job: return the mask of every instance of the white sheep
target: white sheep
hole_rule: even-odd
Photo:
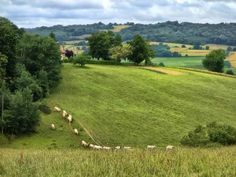
[[[54,110],[57,112],[61,112],[61,108],[60,108],[56,106],[55,105]]]
[[[87,143],[86,143],[83,139],[81,143],[81,144],[86,147],[90,145]]]
[[[67,119],[71,124],[72,120],[72,115],[69,115],[67,118]]]
[[[94,147],[93,148],[97,150],[99,150],[103,149],[102,146],[94,145]]]
[[[166,146],[166,150],[173,150],[174,148],[175,147],[171,145],[167,145],[169,146]]]
[[[67,114],[68,113],[64,110],[63,109],[62,116],[64,118],[66,118]]]
[[[125,145],[124,149],[127,150],[131,150],[131,147],[126,147]]]
[[[116,146],[115,149],[118,150],[122,148],[120,146]]]
[[[95,145],[91,144],[89,144],[90,149],[91,148],[94,148]]]
[[[102,149],[106,150],[110,150],[111,148],[112,147],[103,146]]]
[[[155,149],[157,147],[154,145],[149,145],[148,144],[147,149]]]
[[[78,129],[75,128],[74,131],[74,132],[77,136],[79,133]]]
[[[55,130],[55,124],[51,124],[51,129],[54,130]]]

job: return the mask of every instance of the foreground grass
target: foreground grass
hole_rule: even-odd
[[[105,152],[103,151],[71,150],[53,150],[49,151],[41,150],[37,150],[33,151],[29,150],[20,150],[0,149],[0,177],[23,177],[31,176],[40,177],[44,176],[51,177],[53,176],[58,177],[67,176],[96,177],[100,176],[107,177],[147,177],[156,176],[160,177],[164,176],[173,177],[181,177],[185,176],[192,177],[198,176],[207,177],[232,177],[236,176],[236,150],[235,146],[230,148],[210,149],[177,149],[171,152],[167,152],[163,150],[150,151],[140,150],[136,150],[128,152],[122,151]]]

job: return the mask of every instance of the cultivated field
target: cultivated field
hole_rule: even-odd
[[[198,125],[214,121],[222,122],[236,127],[235,117],[236,113],[236,79],[197,72],[188,71],[179,69],[180,75],[161,74],[153,71],[146,70],[136,67],[89,65],[84,68],[77,67],[67,63],[63,67],[63,79],[60,85],[54,92],[45,102],[51,107],[58,105],[73,115],[74,121],[71,127],[61,117],[58,113],[53,113],[49,115],[42,115],[42,120],[36,134],[19,138],[2,147],[27,148],[78,148],[82,139],[89,142],[93,142],[83,129],[82,124],[100,144],[111,146],[122,145],[142,148],[149,144],[154,144],[159,147],[163,147],[169,144],[178,145],[180,140],[186,133],[194,128]],[[80,131],[79,137],[73,134],[72,128],[78,128]],[[57,129],[53,132],[50,128],[51,123],[55,123]]]
[[[231,53],[229,57],[228,56],[228,60],[235,69],[236,67],[236,53]]]
[[[115,32],[119,32],[124,29],[126,29],[130,27],[129,25],[117,25],[113,27],[115,28],[111,31]]]
[[[50,177],[54,176],[59,177],[69,176],[88,177],[95,177],[99,176],[112,177],[129,177],[133,176],[138,177],[167,177],[181,177],[185,176],[192,177],[198,176],[211,177],[236,177],[236,147],[228,147],[230,148],[212,149],[177,149],[171,152],[167,152],[159,149],[155,151],[151,151],[137,150],[126,152],[125,151],[113,152],[78,150],[54,150],[50,151],[42,150],[22,150],[0,149],[0,177],[16,177],[31,176],[40,177],[45,176]]]

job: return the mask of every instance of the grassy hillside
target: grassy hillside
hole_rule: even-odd
[[[126,145],[143,147],[149,144],[155,144],[159,146],[164,146],[168,144],[172,144],[177,145],[181,137],[197,125],[213,121],[223,122],[236,127],[235,117],[236,113],[236,79],[195,72],[178,70],[181,74],[175,76],[171,75],[160,74],[135,67],[109,66],[88,65],[85,69],[67,64],[63,68],[63,79],[60,85],[50,97],[45,102],[51,107],[57,105],[63,108],[72,114],[75,120],[71,127],[63,120],[57,112],[47,116],[43,115],[42,120],[37,134],[17,139],[4,147],[44,147],[48,148],[55,147],[77,147],[82,139],[91,141],[81,127],[79,123],[86,127],[97,141],[109,145]],[[81,131],[79,136],[73,135],[72,128],[80,128]],[[54,131],[50,130],[50,123],[55,123],[57,129]]]
[[[90,177],[104,176],[109,177],[121,176],[126,177],[134,176],[139,177],[147,177],[156,176],[161,177],[170,176],[174,177],[191,176],[220,177],[224,176],[231,177],[236,177],[236,170],[234,164],[236,164],[236,159],[234,158],[236,154],[236,147],[231,148],[213,149],[183,149],[172,152],[166,152],[162,150],[152,151],[145,151],[141,150],[126,152],[107,152],[101,151],[97,152],[93,151],[75,150],[74,151],[68,150],[59,151],[27,150],[18,150],[0,149],[0,155],[1,159],[0,164],[0,176],[4,177],[27,176],[32,176],[40,177],[45,176],[49,177],[54,176],[58,177],[67,176]]]

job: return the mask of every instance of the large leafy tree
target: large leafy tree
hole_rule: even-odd
[[[154,53],[149,45],[142,36],[138,35],[136,35],[133,40],[129,42],[129,43],[131,47],[131,52],[132,50],[130,57],[129,55],[129,60],[133,61],[134,63],[139,64],[145,60],[146,61],[148,61],[151,56],[152,58]]]
[[[128,44],[124,44],[126,45],[121,45],[114,47],[110,49],[111,57],[112,59],[118,61],[116,62],[121,62],[122,59],[127,59],[130,54],[131,56],[131,46]]]
[[[224,59],[226,58],[226,54],[224,50],[220,49],[218,50],[214,50],[207,55],[206,57],[203,61],[203,66],[207,69],[211,71],[218,72],[223,72],[224,64]]]
[[[33,35],[24,34],[17,47],[17,51],[19,62],[20,62],[25,65],[27,72],[28,70],[31,75],[33,75],[37,76],[41,70],[43,70],[48,73],[47,74],[49,85],[51,87],[55,87],[60,79],[60,52],[59,47],[55,41],[55,40],[50,37],[33,36]]]
[[[113,47],[120,45],[122,41],[120,36],[119,35],[115,35],[114,33],[110,31],[109,32],[101,31],[103,32],[98,32],[93,34],[92,36],[88,38],[90,50],[89,52],[93,58],[108,60],[110,59],[110,55],[109,50]]]
[[[16,55],[16,46],[18,42],[19,39],[21,38],[23,31],[17,28],[17,26],[12,23],[7,19],[2,17],[0,17],[0,52],[1,54],[6,56],[8,60],[6,67],[6,77],[9,79],[13,77],[14,77],[15,73]]]

